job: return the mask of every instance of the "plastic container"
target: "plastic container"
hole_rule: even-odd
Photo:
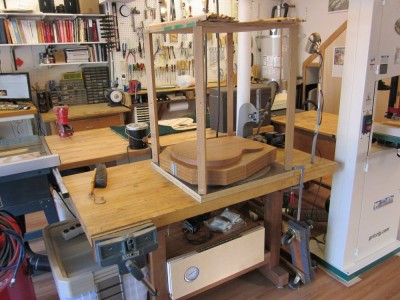
[[[54,223],[48,226],[43,229],[43,236],[53,276],[60,300],[82,299],[89,300],[99,299],[96,289],[98,285],[104,286],[104,283],[108,280],[116,280],[122,283],[124,299],[143,300],[147,300],[147,289],[143,284],[135,279],[129,274],[119,275],[117,266],[115,265],[103,268],[99,267],[93,258],[92,249],[85,235],[81,234],[69,240],[65,240],[60,233],[73,225],[77,222],[77,220]],[[146,275],[147,270],[143,270]]]

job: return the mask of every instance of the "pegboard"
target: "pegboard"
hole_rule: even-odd
[[[144,88],[147,86],[146,75],[146,71],[141,69],[145,62],[145,52],[142,31],[142,27],[146,28],[150,24],[160,22],[160,5],[157,0],[137,0],[129,2],[115,2],[118,22],[119,39],[121,44],[121,51],[113,51],[113,60],[110,67],[114,70],[111,80],[118,83],[119,87],[128,86],[129,80],[139,80]],[[155,52],[159,49],[155,56],[156,82],[157,86],[171,86],[176,84],[176,76],[186,74],[193,75],[193,60],[192,35],[188,34],[179,34],[174,37],[171,35],[153,35],[153,41],[154,43],[153,48]],[[206,1],[198,0],[165,0],[167,7],[167,16],[166,21],[171,20],[171,3],[175,1],[175,12],[177,21],[190,14],[189,7],[191,7],[191,15],[199,15],[204,13],[203,9]],[[208,36],[208,81],[217,81],[218,70],[217,65],[217,45],[215,34]],[[220,68],[221,80],[225,80],[226,72],[226,47],[224,43],[226,35],[221,34],[222,44],[220,51]],[[237,0],[226,1],[219,0],[219,13],[226,15],[231,16],[233,11],[231,3],[237,3]],[[120,10],[122,5],[126,5],[131,11],[136,11],[140,13],[134,15],[135,27],[136,31],[133,30],[132,21],[132,16],[125,17],[120,14]],[[216,1],[209,1],[209,12],[216,12]],[[112,3],[107,3],[107,11],[112,13]],[[123,57],[122,44],[126,43],[126,49],[125,58]],[[139,47],[143,53],[141,57]]]

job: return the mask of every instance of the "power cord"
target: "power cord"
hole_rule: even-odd
[[[200,229],[199,231],[195,232],[193,232],[185,228],[182,228],[183,233],[185,238],[190,244],[197,245],[203,244],[209,241],[213,238],[213,232],[210,230],[204,230]]]
[[[182,224],[182,229],[185,239],[190,243],[194,245],[198,245],[203,244],[209,241],[213,238],[213,232],[209,229],[207,227],[203,226],[203,222],[210,216],[209,212],[204,214],[187,219],[184,220]]]
[[[14,216],[9,213],[5,211],[0,211],[0,242],[2,245],[2,249],[0,253],[0,292],[8,286],[12,287],[16,280],[17,273],[25,257],[25,250],[24,243],[21,236],[22,235],[22,231],[17,221]]]
[[[63,203],[70,213],[76,220],[77,217],[76,216],[69,207],[65,201],[62,195],[58,190],[54,189],[56,191]]]
[[[320,177],[318,188],[316,193],[315,196],[312,206],[311,213],[311,221],[313,218],[313,213],[316,206],[316,202],[319,194],[322,183],[322,177]]]

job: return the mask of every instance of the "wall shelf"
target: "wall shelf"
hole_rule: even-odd
[[[107,64],[108,62],[109,61],[106,61],[102,62],[83,62],[65,63],[60,63],[44,64],[40,64],[37,66],[42,67],[51,67],[60,66],[77,65],[92,65],[103,64]]]
[[[39,46],[59,46],[78,45],[83,45],[102,44],[106,44],[106,42],[71,42],[69,43],[41,43],[23,44],[0,44],[0,47],[20,47]]]
[[[77,18],[100,18],[105,15],[103,14],[75,14],[53,13],[36,13],[10,12],[1,12],[0,14],[0,18],[12,17],[27,18],[33,18],[42,20],[49,19],[60,19],[60,18],[73,20]]]

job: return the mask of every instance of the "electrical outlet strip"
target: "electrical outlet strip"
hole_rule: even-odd
[[[75,223],[77,224],[73,224],[69,227],[64,229],[61,233],[61,234],[65,240],[69,240],[83,233],[84,232],[82,227],[80,223]]]

